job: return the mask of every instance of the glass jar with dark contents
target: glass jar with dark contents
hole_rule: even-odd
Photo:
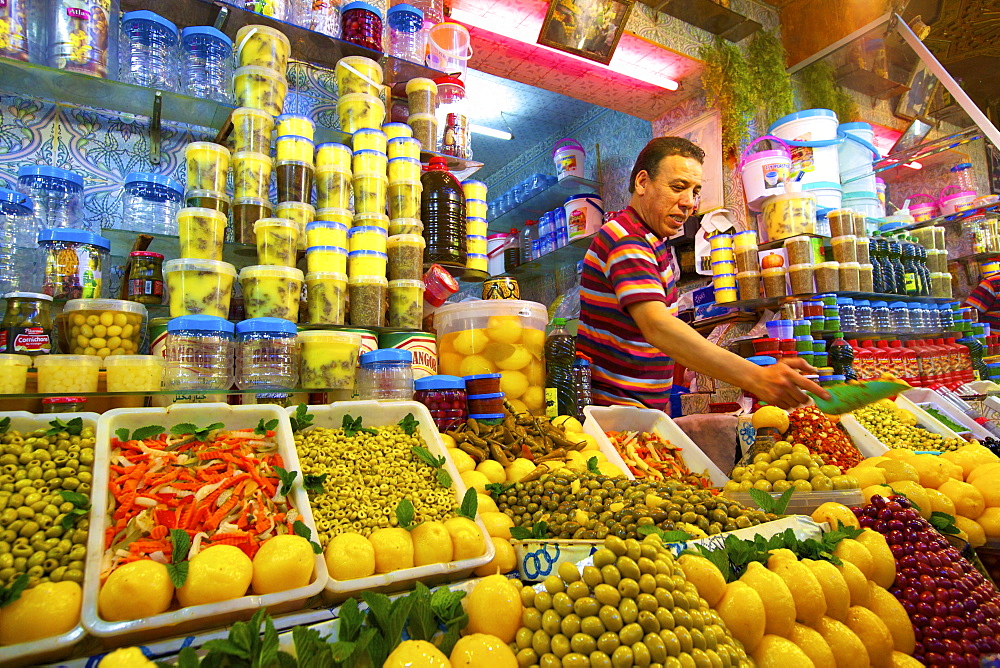
[[[152,304],[157,305],[162,303],[164,282],[162,272],[162,263],[165,255],[147,251],[134,251],[129,254],[131,264],[128,279],[128,285],[127,300],[144,304]]]
[[[0,352],[33,356],[44,355],[52,352],[52,338],[53,326],[50,309],[52,297],[44,294],[27,292],[11,292],[2,296],[6,301],[6,311],[0,326]]]

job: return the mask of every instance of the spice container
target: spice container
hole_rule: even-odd
[[[423,316],[423,300],[424,284],[422,280],[413,280],[402,279],[388,281],[388,321],[390,327],[415,330],[420,329]]]
[[[61,351],[66,353],[95,355],[103,359],[111,355],[138,353],[143,342],[147,312],[143,305],[132,301],[109,299],[76,299],[67,302],[57,320]]]
[[[303,331],[298,334],[301,361],[300,374],[300,384],[303,389],[323,389],[346,390],[349,396],[355,385],[355,377],[362,337],[357,333],[330,331]]]
[[[222,318],[228,318],[233,282],[237,275],[235,268],[231,264],[211,260],[182,258],[166,261],[163,266],[163,272],[167,282],[171,318],[192,315],[207,315]]]
[[[406,91],[408,107],[411,114],[435,114],[437,107],[437,99],[438,89],[436,84],[433,80],[426,78],[413,78],[408,81],[406,85]]]
[[[146,251],[134,251],[129,254],[131,264],[127,281],[127,300],[143,304],[161,304],[163,300],[164,288],[162,265],[164,258],[162,254]]]
[[[752,248],[745,248],[737,249],[735,253],[735,262],[737,272],[744,272],[759,271],[760,267],[757,247]]]
[[[862,264],[870,263],[870,241],[868,237],[856,237],[856,251],[857,261]]]
[[[407,279],[412,280],[422,280],[422,266],[424,249],[426,244],[422,236],[415,234],[398,234],[388,238],[387,246],[388,252],[388,279],[393,280]]]
[[[504,398],[505,396],[503,392],[495,392],[497,393],[477,394],[468,395],[468,411],[473,414],[492,413],[499,413],[503,411]]]
[[[345,324],[345,316],[347,296],[347,275],[343,273],[327,272],[313,272],[305,275],[305,279],[307,298],[308,320],[310,324],[341,325]]]
[[[856,262],[841,262],[838,270],[839,280],[839,290],[847,292],[856,292],[861,291],[860,282],[860,264]]]
[[[232,217],[232,222],[235,238],[238,243],[255,244],[255,237],[252,226],[260,219],[271,217],[273,210],[269,200],[261,198],[245,198],[233,200]]]
[[[810,294],[815,293],[814,284],[814,265],[811,261],[807,263],[793,264],[788,268],[788,274],[791,285],[791,294],[795,295]]]
[[[35,357],[34,365],[37,370],[37,388],[39,393],[90,393],[97,392],[100,368],[102,364],[101,358],[89,355],[79,355],[58,354]]]
[[[357,251],[371,251],[379,253],[385,253],[387,249],[387,231],[381,227],[373,226],[354,226],[348,232],[348,249],[350,253]],[[349,254],[349,267],[351,263]]]
[[[284,67],[279,71],[265,67],[253,66],[244,66],[236,69],[233,76],[234,92],[237,107],[247,107],[263,111],[273,116],[280,115],[283,109],[284,100],[287,93],[288,84]]]
[[[64,300],[85,297],[100,297],[104,287],[104,275],[108,260],[111,245],[109,239],[81,230],[59,228],[61,229],[44,229],[39,232],[38,243],[43,252],[45,270],[42,291],[55,299]]]
[[[280,318],[294,322],[298,321],[301,292],[304,278],[302,271],[293,267],[281,266],[259,265],[244,267],[239,274],[239,280],[242,288],[247,318],[259,318],[263,317]]]
[[[347,252],[346,248],[335,246],[317,246],[307,248],[306,253],[307,272],[311,273],[318,272],[323,273],[330,272],[347,274]]]
[[[415,380],[414,385],[414,400],[424,404],[428,409],[438,430],[442,432],[457,427],[465,422],[467,415],[465,382],[461,377],[442,375],[433,375]],[[498,382],[500,374],[495,374]]]
[[[379,52],[383,52],[382,42],[383,28],[383,14],[377,7],[362,1],[355,1],[342,6],[342,18],[341,39]]]
[[[853,212],[846,209],[838,209],[836,210],[828,211],[826,215],[830,226],[830,231],[831,237],[837,237],[854,234],[853,217]]]
[[[853,229],[852,233],[858,237],[867,236],[867,218],[865,214],[857,211],[852,212]]]
[[[388,257],[386,253],[362,250],[348,253],[347,272],[349,276],[385,276],[387,272],[387,265]]]
[[[861,292],[875,292],[875,267],[870,264],[858,264],[858,276],[859,274],[858,284]]]
[[[0,352],[14,354],[13,357],[46,355],[53,351],[52,332],[53,326],[50,310],[52,297],[45,294],[26,292],[11,292],[3,295],[6,302],[6,310],[0,326]]]
[[[362,354],[359,359],[360,365],[357,377],[359,400],[391,401],[396,400],[408,401],[413,398],[414,384],[412,366],[412,354],[409,350],[393,349],[379,349]]]
[[[783,297],[787,295],[786,271],[784,267],[772,267],[763,270],[761,273],[765,297],[770,298]]]
[[[335,67],[335,73],[338,95],[343,96],[349,94],[363,94],[375,96],[379,95],[380,90],[383,80],[383,71],[381,65],[376,61],[368,58],[357,56],[349,56],[339,60]]]
[[[222,318],[206,315],[191,315],[174,318],[168,322],[164,351],[165,364],[163,382],[163,390],[188,390],[229,389],[233,383],[233,372],[234,324]]]
[[[258,262],[262,265],[272,265],[284,267],[295,267],[297,253],[299,232],[297,223],[291,220],[282,218],[265,218],[254,223],[254,229],[258,258]]]
[[[437,142],[438,124],[437,117],[433,114],[411,114],[407,119],[407,123],[411,128],[413,132],[413,138],[419,142],[422,151],[435,151],[437,148]]]
[[[839,275],[839,263],[835,262],[824,262],[815,264],[815,279],[818,292],[835,292],[840,290]]]
[[[386,211],[388,182],[388,177],[376,175],[361,175],[355,174],[353,177],[354,209],[356,213],[372,213],[384,215]],[[399,218],[408,216],[395,216]]]
[[[231,155],[230,151],[223,146],[209,142],[192,142],[185,147],[186,171],[186,191],[205,190],[221,193],[225,193]]]
[[[222,213],[213,209],[188,207],[180,210],[177,215],[177,224],[179,235],[180,256],[184,258],[205,259],[218,261],[222,259],[227,219]]]
[[[276,29],[263,25],[246,25],[238,30],[235,41],[238,48],[237,61],[240,66],[255,66],[263,68],[269,68],[283,74],[287,68],[290,51],[290,41],[283,33]]]
[[[350,172],[352,159],[352,152],[351,148],[340,143],[334,142],[326,142],[317,145],[314,159],[314,163],[317,170],[324,169],[332,169]]]
[[[843,235],[831,239],[831,244],[834,260],[841,263],[848,262],[857,262],[857,237],[853,235]]]
[[[83,178],[76,173],[54,167],[38,166],[25,166],[18,170],[18,191],[31,198],[37,229],[52,228],[75,228],[89,230],[90,224],[83,215]]]
[[[106,370],[106,388],[108,392],[134,392],[138,393],[157,392],[161,389],[165,361],[163,357],[156,355],[115,355],[105,359],[104,363]]]
[[[172,235],[177,234],[176,217],[182,205],[184,191],[182,186],[172,179],[161,175],[133,172],[126,175],[123,196],[123,214],[120,229],[157,234]]]
[[[306,231],[307,247],[324,246],[335,246],[346,249],[348,241],[348,228],[349,224],[326,220],[317,220],[306,224]],[[346,213],[350,216],[349,212]]]
[[[798,236],[784,240],[784,247],[787,254],[789,265],[812,263],[814,259],[812,239],[806,236]]]
[[[387,303],[388,282],[384,275],[384,269],[382,274],[368,275],[349,274],[348,286],[349,294],[349,318],[351,326],[360,327],[380,327],[385,326],[385,315]]]
[[[756,299],[760,298],[761,277],[759,271],[745,271],[736,273],[737,284],[739,291],[739,300],[745,300]]]
[[[337,102],[337,109],[342,132],[352,133],[360,129],[369,128],[379,128],[385,119],[385,106],[381,99],[375,95],[357,94],[348,94],[340,97]]]
[[[32,365],[32,359],[29,355],[0,353],[0,395],[7,395],[22,394],[26,391],[27,375],[28,370]]]
[[[419,139],[412,137],[400,137],[392,139],[387,142],[387,155],[390,160],[400,157],[406,157],[419,160],[420,156],[421,146]]]
[[[243,390],[250,389],[275,390],[296,388],[298,382],[300,361],[297,340],[297,328],[294,322],[278,318],[261,317],[248,319],[236,324],[235,331],[237,344],[235,350],[235,380],[237,387]]]
[[[754,230],[746,230],[735,233],[733,236],[733,245],[735,250],[747,249],[751,248],[756,251],[758,246],[757,232]]]
[[[931,292],[933,297],[940,298],[950,298],[952,294],[951,274],[943,273],[930,273],[931,283]]]

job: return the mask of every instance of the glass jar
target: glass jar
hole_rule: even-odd
[[[184,190],[181,184],[167,177],[156,174],[134,172],[128,174],[125,179],[121,229],[154,234],[178,235],[178,228],[176,219],[178,211],[182,208]]]
[[[219,102],[230,102],[232,98],[233,42],[228,36],[211,26],[191,26],[183,29],[181,33],[180,68],[182,75],[182,89],[187,95],[200,98],[209,98]]]
[[[891,333],[896,334],[906,334],[912,332],[910,314],[907,303],[903,302],[894,302],[887,304],[890,310],[891,328]]]
[[[29,196],[33,203],[37,229],[54,228],[73,228],[90,230],[93,223],[83,217],[83,178],[76,173],[54,167],[38,166],[26,166],[18,169],[18,191]]]
[[[335,38],[340,36],[341,32],[340,13],[340,3],[336,0],[312,0],[300,9],[297,23],[306,28]]]
[[[878,333],[893,333],[891,313],[887,302],[883,301],[873,301],[872,307],[874,331]]]
[[[72,413],[81,412],[87,402],[87,397],[46,397],[41,400],[43,414],[49,414]]]
[[[164,353],[166,361],[163,384],[164,390],[188,390],[229,389],[233,383],[233,352],[234,324],[217,316],[203,315],[188,315],[174,318],[168,322]]]
[[[52,334],[53,326],[50,309],[52,297],[44,294],[25,292],[11,292],[2,296],[6,301],[6,311],[0,326],[0,352],[33,356],[48,354],[52,352]]]
[[[447,430],[456,428],[465,423],[467,417],[465,381],[460,377],[444,375],[435,375],[417,379],[414,383],[414,400],[424,404],[428,409],[439,431],[443,432]]]
[[[297,340],[297,326],[292,322],[280,318],[262,317],[245,320],[236,325],[235,330],[237,343],[235,359],[236,365],[236,385],[241,389],[257,389],[274,390],[295,388],[298,382],[300,361]]]
[[[161,254],[147,251],[132,251],[129,256],[131,262],[129,274],[127,280],[127,300],[149,305],[158,305],[162,303],[164,284],[162,270],[162,263],[165,257]]]
[[[471,135],[469,127],[465,85],[458,77],[447,76],[434,79],[438,91],[437,122],[439,133],[437,150],[442,153],[465,159],[472,159]]]
[[[837,303],[838,313],[843,331],[848,332],[854,332],[859,331],[857,328],[856,314],[854,301],[850,298],[838,298]]]
[[[400,400],[407,401],[413,398],[414,386],[411,350],[391,349],[379,349],[362,354],[359,360],[360,364],[358,376],[358,392],[360,400]]]
[[[341,39],[379,52],[383,52],[382,42],[383,26],[383,16],[381,11],[376,7],[366,2],[360,1],[355,1],[342,6],[342,18]]]
[[[41,291],[59,300],[100,297],[103,293],[105,269],[107,265],[111,245],[108,239],[89,232],[73,229],[44,229],[39,233],[38,242],[44,254],[44,282]]]
[[[56,321],[56,328],[59,334],[59,347],[63,353],[94,355],[104,359],[114,354],[133,354],[139,351],[144,340],[147,311],[143,305],[125,300],[101,299],[80,299],[67,301]]]
[[[176,90],[177,82],[174,47],[178,44],[178,29],[172,22],[151,11],[140,10],[124,13],[121,18],[121,28],[119,46],[119,77],[121,81],[136,85],[170,91]]]

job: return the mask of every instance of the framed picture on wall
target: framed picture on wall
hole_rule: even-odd
[[[722,148],[720,115],[718,111],[711,111],[682,125],[664,132],[662,136],[677,136],[685,138],[702,148],[705,152],[705,160],[703,166],[703,178],[700,202],[698,209],[700,214],[725,206],[724,199],[723,153]]]
[[[635,0],[550,0],[549,6],[537,43],[608,65],[613,56]]]
[[[985,141],[988,168],[987,185],[989,189],[989,193],[1000,193],[1000,150],[989,142]]]
[[[909,90],[901,95],[894,115],[910,120],[926,114],[939,83],[938,78],[931,72],[923,61],[918,61],[910,75],[907,84]]]

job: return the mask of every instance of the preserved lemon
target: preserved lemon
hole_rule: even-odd
[[[106,655],[98,664],[98,668],[155,668],[156,664],[148,659],[138,647],[119,648],[118,649]]]
[[[497,668],[518,668],[518,663],[513,652],[508,645],[495,636],[482,633],[474,633],[458,640],[454,647],[450,656],[451,668],[478,668],[482,667]]]
[[[450,534],[442,522],[430,521],[421,524],[414,528],[410,533],[413,545],[413,561],[415,566],[420,566],[437,563],[445,563],[452,560],[454,552]]]
[[[374,549],[375,573],[386,573],[414,566],[414,547],[412,539],[408,531],[398,528],[384,528],[376,530],[370,535],[369,540]]]
[[[65,581],[58,582],[45,582],[23,592],[18,599],[0,610],[0,646],[26,642],[62,634],[69,631],[78,624],[80,618],[82,594],[80,586],[75,581]]]
[[[177,590],[177,597],[182,607],[212,603],[238,598],[244,596],[251,583],[253,572],[252,562],[242,550],[232,545],[215,545],[202,550],[189,561],[188,575],[185,584]]]
[[[255,594],[266,594],[303,587],[309,584],[314,568],[315,557],[312,547],[306,538],[296,535],[287,534],[272,537],[263,544],[255,555],[253,561],[252,587]]]
[[[167,571],[166,566],[148,559],[144,559],[125,564],[114,570],[102,586],[99,596],[99,611],[102,618],[108,621],[120,621],[148,617],[167,611],[174,596],[174,588]]]
[[[448,520],[444,523],[451,537],[454,550],[454,560],[462,560],[482,556],[486,551],[485,537],[477,524],[473,521],[464,517],[456,517]]]
[[[448,659],[436,646],[429,642],[421,640],[406,640],[399,644],[388,657],[383,665],[383,668],[450,668],[451,664]]]
[[[327,567],[331,577],[336,580],[346,580],[367,577],[375,573],[375,553],[372,545],[367,538],[358,533],[350,532],[334,536],[328,544],[325,553]]]
[[[466,611],[469,617],[467,631],[471,633],[490,633],[506,644],[514,640],[515,634],[520,626],[523,609],[519,588],[504,576],[498,574],[488,576],[477,584],[467,599]]]

